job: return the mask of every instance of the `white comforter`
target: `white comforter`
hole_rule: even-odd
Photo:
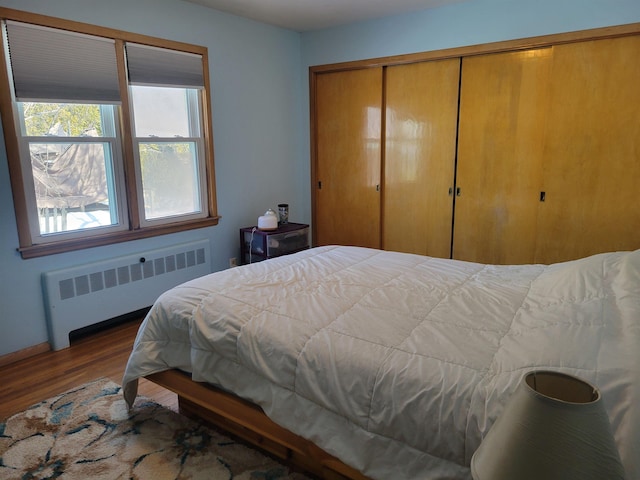
[[[303,436],[374,479],[471,479],[468,467],[471,457],[525,372],[540,367],[578,376],[600,387],[629,480],[640,480],[640,251],[605,254],[556,265],[494,266],[353,247],[321,247],[256,264],[223,271],[183,284],[160,296],[140,330],[123,379],[126,400],[136,398],[137,378],[172,367],[192,372],[193,379],[219,385],[259,404],[274,421]]]

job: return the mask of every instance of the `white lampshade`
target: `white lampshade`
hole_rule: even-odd
[[[474,480],[555,480],[624,479],[624,472],[614,440],[611,427],[598,389],[584,381],[568,375],[550,371],[534,371],[525,375],[499,417],[491,428],[472,458],[471,470]]]

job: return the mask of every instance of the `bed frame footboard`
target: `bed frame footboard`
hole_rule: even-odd
[[[273,455],[289,465],[302,470],[325,480],[370,480],[362,474],[321,449],[311,442],[289,431],[269,419],[259,406],[205,383],[195,382],[186,374],[177,370],[168,370],[144,377],[149,380],[176,393],[178,397],[180,412],[187,416],[201,419],[214,425]]]

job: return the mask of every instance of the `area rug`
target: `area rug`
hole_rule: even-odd
[[[131,412],[127,411],[120,386],[106,379],[100,379],[44,401],[0,423],[0,479],[65,479],[76,480],[125,479],[148,480],[180,479],[235,480],[309,480],[306,476],[294,472],[265,455],[143,397],[138,398]]]

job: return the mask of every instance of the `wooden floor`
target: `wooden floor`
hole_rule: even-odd
[[[42,353],[24,360],[0,367],[0,421],[40,401],[97,378],[106,377],[121,385],[124,369],[138,329],[142,319],[135,319],[83,337],[73,341],[70,347],[59,351]],[[178,408],[176,395],[142,378],[139,387],[139,393],[175,410]]]
[[[142,318],[128,321],[72,341],[71,347],[55,352],[49,351],[0,367],[0,423],[12,415],[48,398],[98,378],[105,377],[121,385],[124,370]],[[250,429],[248,424],[264,425],[273,423],[254,406],[240,409],[238,405],[247,403],[234,397],[217,404],[216,414],[211,410],[205,410],[191,401],[191,412],[206,422],[210,419],[217,428],[222,426],[224,434],[235,436],[241,441],[246,440],[251,447],[257,447],[263,452],[273,454],[280,461],[297,470],[306,470],[309,478],[323,478],[335,480],[368,480],[363,475],[323,452],[316,446],[274,424],[260,431]],[[138,393],[178,412],[178,400],[176,394],[145,379],[140,379]],[[274,426],[286,433],[285,438],[295,437],[295,441],[288,440],[284,445],[277,442],[278,436],[274,437]],[[221,396],[230,397],[227,393],[215,393],[218,403]],[[230,408],[234,415],[222,416],[226,412],[223,407]],[[254,421],[257,414],[261,417],[261,422]],[[234,418],[242,419],[233,423]]]

